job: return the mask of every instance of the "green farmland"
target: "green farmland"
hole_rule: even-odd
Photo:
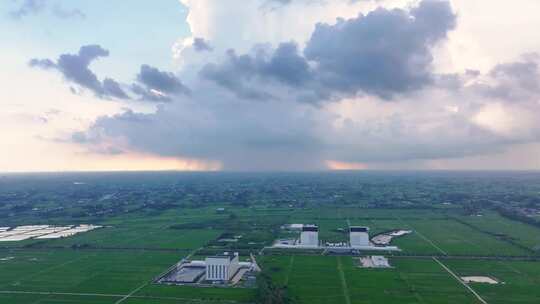
[[[391,262],[395,265],[395,269],[375,270],[361,269],[353,262],[353,258],[347,257],[293,256],[295,257],[271,257],[265,258],[265,266],[270,268],[277,282],[287,285],[293,297],[297,299],[299,303],[326,303],[330,304],[361,303],[443,303],[476,303],[474,298],[442,268],[432,260],[395,259]]]
[[[45,222],[32,212],[9,216],[5,226],[47,224],[64,225],[88,223],[104,227],[61,239],[32,239],[19,242],[0,242],[0,303],[41,304],[45,303],[96,304],[167,304],[171,303],[226,304],[292,303],[297,304],[514,304],[538,303],[540,280],[540,227],[501,216],[494,207],[468,213],[463,205],[433,203],[426,209],[428,188],[435,194],[441,186],[433,188],[431,179],[419,195],[407,180],[400,191],[421,202],[421,206],[402,208],[396,203],[394,207],[375,208],[368,198],[375,195],[389,196],[384,181],[377,189],[352,201],[328,203],[328,194],[343,190],[344,179],[325,178],[326,184],[316,183],[319,188],[308,187],[302,176],[296,188],[290,186],[291,179],[274,177],[259,183],[237,181],[237,177],[211,182],[213,177],[204,176],[201,181],[191,182],[181,180],[173,188],[151,180],[132,189],[156,200],[170,189],[183,189],[182,196],[168,205],[154,206],[138,202],[123,186],[111,190],[108,182],[103,191],[92,187],[88,193],[99,192],[97,202],[88,207],[75,205],[72,216],[68,211],[71,205],[55,203],[59,197],[74,197],[80,192],[56,192],[45,202],[42,194],[37,197],[37,206],[64,206],[63,213],[55,213]],[[283,229],[284,224],[319,224],[319,239],[326,242],[348,242],[348,225],[368,226],[371,236],[398,229],[411,230],[410,234],[393,239],[391,244],[400,247],[400,252],[378,252],[389,257],[392,269],[360,269],[358,255],[334,255],[323,250],[276,250],[270,247],[277,238],[297,238],[299,233]],[[225,252],[240,252],[243,261],[253,254],[262,270],[256,286],[231,288],[215,287],[172,286],[153,283],[154,279],[183,258],[199,259]],[[496,279],[500,284],[463,283],[461,276],[482,276]],[[241,204],[225,199],[232,195],[241,200],[247,185],[260,189]],[[117,201],[102,201],[103,195],[114,191]],[[98,216],[93,212],[99,207],[111,211],[110,215]],[[48,193],[54,189],[66,189],[48,186],[42,193]],[[24,195],[40,187],[37,182]],[[438,196],[433,195],[430,201],[439,202]],[[263,302],[273,296],[277,302]],[[81,216],[81,210],[88,210],[85,216]],[[351,183],[350,188],[361,187]],[[373,181],[364,181],[372,186]]]

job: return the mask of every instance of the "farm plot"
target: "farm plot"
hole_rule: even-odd
[[[60,303],[81,304],[112,304],[121,299],[121,297],[114,296],[80,295],[57,295],[35,294],[16,294],[0,293],[0,303],[19,304],[56,304]]]
[[[99,251],[87,250],[83,251],[61,250],[49,250],[45,251],[32,251],[16,252],[0,251],[2,255],[8,254],[14,258],[0,263],[0,290],[7,291],[34,292],[124,294],[130,292],[142,284],[148,283],[157,275],[181,258],[178,254],[172,253],[141,251]]]
[[[527,247],[540,253],[540,229],[536,227],[523,223],[505,218],[493,212],[489,212],[481,216],[465,216],[459,217],[459,219],[483,231],[490,233],[499,238],[508,240]]]
[[[409,227],[412,230],[425,241],[431,244],[434,249],[440,254],[457,255],[461,255],[465,256],[470,255],[503,256],[526,256],[530,254],[528,251],[512,244],[485,233],[476,230],[456,221],[450,220],[403,220]]]
[[[205,229],[193,230],[177,230],[165,228],[151,228],[147,229],[141,228],[122,227],[118,228],[114,227],[107,227],[99,230],[65,239],[51,240],[45,244],[49,246],[68,246],[79,245],[96,247],[119,248],[140,248],[163,249],[195,249],[200,247],[219,236],[222,231]]]
[[[356,266],[351,257],[316,256],[268,256],[263,259],[263,264],[272,276],[276,283],[287,286],[292,296],[300,303],[350,304],[381,303],[389,304],[416,303],[428,304],[433,303],[464,304],[473,304],[477,301],[465,288],[436,263],[431,260],[403,259],[392,259],[395,268],[382,270],[374,269],[362,269]]]
[[[135,296],[152,298],[152,297],[177,299],[184,301],[183,303],[190,303],[191,300],[195,303],[207,303],[217,303],[215,304],[236,302],[241,303],[252,303],[255,295],[256,289],[238,288],[199,287],[181,286],[170,286],[154,284],[149,284],[133,295]],[[133,299],[134,303],[147,303]],[[172,302],[176,304],[180,302]]]
[[[396,259],[392,259],[391,264],[395,267],[392,269],[360,269],[349,264],[345,271],[349,291],[352,299],[359,299],[355,303],[383,303],[387,304],[416,303],[453,303],[458,304],[477,303],[475,298],[470,295],[466,289],[451,277],[448,273],[432,260]],[[362,301],[363,297],[367,301]],[[350,259],[348,263],[352,263]]]
[[[497,280],[500,284],[474,283],[469,283],[470,286],[486,300],[489,304],[505,304],[540,303],[540,291],[537,286],[540,286],[540,262],[510,261],[490,261],[444,260],[445,264],[461,277],[466,276],[484,276],[493,278]]]

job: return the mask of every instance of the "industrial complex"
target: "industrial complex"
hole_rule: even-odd
[[[156,279],[156,283],[176,285],[194,285],[205,286],[209,285],[232,286],[237,285],[242,279],[247,280],[254,279],[255,273],[261,271],[253,256],[251,256],[251,261],[247,262],[240,261],[238,253],[232,253],[226,252],[219,255],[205,257],[205,260],[183,260],[171,267],[167,272]]]
[[[348,230],[349,234],[349,242],[333,243],[324,243],[319,238],[319,226],[312,224],[292,224],[288,226],[294,230],[301,230],[299,239],[281,239],[276,241],[272,247],[277,248],[304,249],[319,249],[342,250],[364,250],[387,251],[401,251],[398,247],[388,245],[392,237],[404,235],[411,232],[410,231],[398,230],[388,233],[378,235],[373,239],[377,239],[377,243],[370,239],[369,232],[369,227],[359,226],[349,226]],[[384,238],[388,242],[380,242],[381,235],[389,236]]]

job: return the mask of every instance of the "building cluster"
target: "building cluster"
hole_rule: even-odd
[[[329,243],[325,243],[321,244],[319,237],[319,226],[312,224],[291,224],[285,229],[294,230],[300,230],[300,238],[297,240],[280,240],[275,243],[273,247],[283,248],[316,249],[321,248],[325,249],[364,250],[384,250],[395,251],[400,249],[393,246],[384,246],[374,243],[370,240],[369,229],[368,227],[360,226],[350,226],[348,230],[349,234],[349,242]]]
[[[205,260],[198,260],[188,261],[184,260],[174,266],[164,275],[157,279],[157,283],[174,284],[198,284],[202,285],[207,284],[236,285],[247,274],[261,271],[252,256],[252,262],[241,262],[237,253],[232,253],[226,252],[219,255],[206,257]]]
[[[369,229],[368,227],[354,226],[349,226],[349,247],[357,247],[370,246]],[[308,224],[310,225],[303,225],[300,236],[300,240],[299,245],[306,247],[319,247],[320,244],[318,235],[319,229],[317,225]],[[338,243],[341,245],[347,245],[344,243]]]

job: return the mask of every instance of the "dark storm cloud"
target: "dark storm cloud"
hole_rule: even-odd
[[[300,86],[310,80],[312,76],[310,72],[308,63],[303,57],[299,55],[298,49],[296,43],[281,43],[279,46],[271,57],[269,61],[261,66],[261,73],[269,76],[283,83],[294,86]]]
[[[115,97],[119,99],[129,99],[129,97],[121,87],[119,83],[113,79],[109,78],[104,78],[102,86],[103,86],[103,90],[105,95]]]
[[[152,90],[135,83],[131,85],[131,91],[135,94],[139,96],[140,100],[158,102],[168,102],[172,101],[171,97],[167,95]]]
[[[226,60],[220,64],[208,64],[203,67],[200,72],[200,76],[206,79],[211,80],[223,87],[228,89],[236,94],[237,97],[245,99],[268,100],[273,98],[273,96],[263,90],[251,86],[249,82],[258,74],[258,60],[247,55],[238,56],[232,49],[227,52]]]
[[[111,78],[106,78],[101,82],[97,76],[90,68],[91,63],[100,58],[109,56],[109,51],[98,45],[87,45],[80,48],[77,54],[61,54],[56,62],[50,59],[30,59],[29,66],[46,70],[54,69],[60,72],[66,80],[84,89],[90,90],[96,97],[104,99],[109,99],[114,98],[124,100],[130,100],[131,98],[119,82]],[[146,65],[142,65],[140,71],[136,77],[138,82],[128,87],[131,89],[130,93],[137,95],[141,101],[149,101],[164,102],[171,101],[173,97],[179,94],[189,94],[190,90],[173,73],[161,71],[157,68]],[[72,87],[71,92],[78,93],[77,89]]]
[[[87,45],[80,48],[77,54],[61,54],[56,62],[49,59],[34,59],[30,60],[29,65],[33,67],[45,69],[55,69],[59,71],[66,80],[91,91],[99,98],[106,98],[113,97],[123,99],[129,98],[125,92],[121,88],[119,84],[114,79],[106,78],[102,83],[89,67],[92,62],[100,58],[109,56],[109,51],[98,45]]]
[[[312,78],[307,61],[299,54],[296,43],[283,43],[270,55],[266,50],[262,49],[257,50],[255,55],[237,55],[233,49],[227,52],[226,60],[220,64],[208,64],[202,68],[200,75],[204,78],[211,80],[224,87],[234,92],[239,97],[249,99],[255,99],[266,100],[275,98],[272,94],[266,91],[262,86],[258,85],[257,81],[271,81],[291,86],[300,86]]]
[[[137,76],[137,81],[144,85],[149,89],[153,89],[165,93],[188,93],[189,89],[183,85],[179,78],[176,77],[173,73],[161,71],[157,68],[146,65],[142,65],[139,73]]]
[[[210,64],[202,69],[201,75],[233,91],[240,97],[255,98],[257,94],[265,97],[274,95],[263,89],[268,80],[278,81],[282,85],[297,89],[297,100],[319,102],[325,99],[340,98],[361,93],[374,95],[386,99],[391,99],[395,95],[421,89],[433,83],[435,76],[432,70],[433,57],[431,53],[432,47],[447,37],[447,33],[456,26],[456,17],[447,1],[426,1],[409,10],[397,9],[389,10],[381,8],[367,14],[348,20],[340,19],[333,25],[319,23],[316,27],[304,50],[302,56],[294,43],[283,43],[271,54],[267,51],[259,51],[254,55],[238,55],[233,51],[229,51],[225,62],[218,64]],[[310,61],[314,67],[310,68]]]
[[[134,94],[138,95],[141,100],[159,102],[167,102],[172,101],[173,97],[179,94],[188,95],[192,92],[188,89],[176,75],[170,72],[161,71],[154,67],[147,65],[142,65],[139,72],[136,77],[138,83],[131,84],[131,90]]]
[[[389,10],[380,8],[364,16],[360,14],[357,18],[346,20],[339,20],[336,25],[318,24],[304,51],[306,58],[317,63],[321,86],[334,94],[346,93],[353,94],[364,92],[388,99],[397,94],[419,89],[429,85],[433,79],[431,67],[433,59],[430,48],[446,37],[447,33],[455,27],[456,17],[447,1],[423,1],[410,11],[399,9]]]
[[[203,95],[197,95],[198,106],[182,107],[177,103],[160,106],[157,112],[152,114],[135,113],[130,111],[112,116],[99,118],[87,133],[94,141],[99,142],[104,138],[124,138],[131,149],[166,156],[180,156],[201,159],[220,160],[228,170],[265,169],[269,170],[311,168],[318,166],[322,169],[319,155],[321,142],[315,135],[314,121],[308,118],[310,115],[306,113],[302,119],[298,119],[296,110],[287,105],[280,106],[269,103],[254,103],[235,100],[215,90],[204,90]]]
[[[109,52],[98,45],[88,45],[80,48],[78,54],[64,54],[60,56],[57,62],[57,67],[66,79],[92,91],[98,96],[104,95],[104,91],[101,82],[98,80],[96,75],[89,69],[89,65],[95,60],[101,57],[105,57],[109,56]]]
[[[210,45],[205,39],[201,38],[195,38],[193,42],[193,46],[196,51],[198,52],[209,51],[213,51],[213,49]]]

